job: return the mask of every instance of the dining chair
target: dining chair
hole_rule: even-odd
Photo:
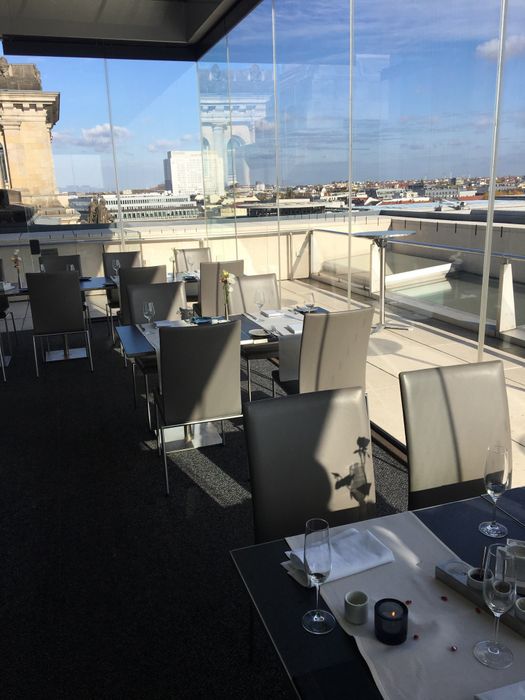
[[[263,307],[267,309],[279,309],[281,306],[280,296],[276,276],[273,272],[268,274],[244,275],[238,279],[244,312],[254,316],[259,315],[259,310],[256,301],[256,294],[261,291],[264,296],[264,302]]]
[[[322,517],[334,526],[375,516],[375,485],[370,427],[363,388],[344,388],[285,397],[280,399],[267,399],[243,404],[244,422],[250,471],[255,540],[261,542],[304,532],[304,523],[311,517]]]
[[[180,273],[198,271],[201,263],[204,262],[212,262],[211,249],[208,247],[195,247],[197,248],[178,249],[174,248],[173,252],[175,260],[176,271]]]
[[[153,302],[155,311],[155,320],[181,320],[181,309],[186,308],[185,286],[183,282],[169,283],[148,284],[136,285],[128,285],[128,292],[130,312],[130,323],[135,324],[142,324],[145,320],[144,313],[144,302]],[[152,428],[150,401],[150,393],[149,378],[157,374],[157,360],[156,356],[137,357],[132,364],[132,373],[134,397],[134,405],[137,406],[136,378],[136,366],[144,376],[148,426]]]
[[[272,390],[275,397],[275,384],[279,385],[287,394],[305,393],[322,390],[357,386],[366,388],[366,372],[367,354],[374,310],[368,307],[338,312],[305,314],[300,343],[296,378],[292,378],[294,372],[289,368],[287,377],[281,379],[281,369],[272,371]]]
[[[155,396],[157,434],[159,454],[162,450],[165,474],[166,492],[169,495],[169,481],[165,432],[168,428],[194,425],[208,422],[221,421],[223,445],[224,441],[223,421],[241,416],[241,404],[239,362],[240,322],[237,320],[214,325],[179,327],[163,327],[159,328],[160,346],[159,355],[162,380],[162,394],[157,389]]]
[[[242,275],[238,280],[238,287],[240,295],[240,304],[243,312],[258,318],[259,310],[255,302],[256,294],[261,291],[264,296],[264,306],[268,309],[279,309],[281,304],[276,275],[273,273],[253,275]],[[241,347],[241,356],[246,363],[248,401],[252,400],[252,370],[251,365],[253,361],[265,359],[274,362],[278,352],[278,344],[273,344],[267,348],[260,345],[245,345]],[[273,346],[274,351],[270,351]]]
[[[89,360],[91,371],[93,371],[93,364],[89,332],[84,315],[78,272],[72,271],[50,273],[30,273],[26,275],[33,325],[33,345],[36,374],[39,378],[39,372],[36,339],[40,337],[43,358],[46,362],[46,356],[43,350],[42,339],[54,336],[64,336],[64,355],[62,359],[73,359],[80,356],[86,356]],[[80,355],[78,349],[69,350],[69,336],[73,334],[83,334],[85,339],[85,354]]]
[[[15,341],[18,345],[18,339],[14,317],[13,311],[10,307],[9,298],[5,293],[0,292],[0,319],[5,321],[5,330],[7,339],[9,355],[12,355],[12,346],[9,328],[8,325],[8,317],[10,316],[13,329],[13,333],[15,338]]]
[[[229,314],[235,314],[242,313],[243,308],[238,281],[243,274],[244,270],[244,260],[230,260],[232,261],[210,262],[201,262],[200,267],[199,306],[199,312],[201,316],[219,316],[225,313],[224,294],[221,279],[222,272],[225,270],[235,276],[233,287],[230,298],[229,309]]]
[[[114,261],[118,260],[119,264],[119,268],[123,269],[142,266],[141,251],[116,251],[114,252],[103,252],[102,257],[104,277],[110,278],[115,275],[115,269],[113,266]],[[120,300],[119,293],[117,288],[110,288],[106,290],[106,317],[108,329],[108,334],[115,338],[114,327],[113,311],[117,312],[120,307]]]
[[[162,283],[166,282],[166,265],[160,265],[158,266],[125,268],[120,270],[119,279],[120,310],[119,315],[119,321],[121,325],[129,325],[131,322],[128,291],[128,286],[133,285],[138,285]]]
[[[71,270],[71,265],[77,273],[81,276],[82,274],[80,255],[60,255],[48,254],[46,255],[40,255],[39,258],[40,271],[47,273],[53,273]]]
[[[510,469],[512,464],[510,422],[503,364],[500,360],[441,367],[436,367],[400,373],[399,377],[404,419],[408,460],[409,492],[409,508],[414,509],[479,495],[485,491],[483,476],[487,447],[501,443],[508,451]]]

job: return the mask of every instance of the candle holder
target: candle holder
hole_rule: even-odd
[[[407,637],[408,615],[408,609],[406,605],[398,600],[385,598],[378,601],[374,607],[374,617],[375,633],[378,640],[389,645],[397,645],[405,642]]]

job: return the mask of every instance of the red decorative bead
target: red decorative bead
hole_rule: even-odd
[[[419,635],[418,634],[414,634],[413,637],[414,640],[418,640],[419,639]]]
[[[457,646],[455,645],[451,645],[450,647],[450,651],[454,652],[457,651]]]
[[[442,595],[441,598],[442,601],[446,602],[448,601],[448,597],[446,595]]]
[[[412,600],[406,600],[405,603],[407,606],[412,604]]]
[[[481,614],[481,609],[478,607],[475,608],[476,613]]]

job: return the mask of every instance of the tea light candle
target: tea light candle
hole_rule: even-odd
[[[408,615],[408,609],[406,605],[400,601],[393,599],[381,599],[376,603],[374,608],[375,618],[375,633],[378,640],[389,645],[396,645],[405,642],[407,637]]]

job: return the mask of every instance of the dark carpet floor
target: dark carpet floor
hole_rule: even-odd
[[[39,380],[35,379],[30,333],[20,333],[17,354],[8,371],[8,383],[0,386],[1,405],[0,434],[0,545],[1,549],[0,694],[5,698],[294,698],[284,672],[262,627],[255,625],[253,661],[249,659],[249,600],[229,558],[230,549],[252,544],[250,485],[241,420],[227,425],[227,445],[179,454],[171,459],[171,497],[165,497],[162,464],[146,425],[144,401],[133,411],[130,371],[107,339],[105,323],[94,323],[94,374],[90,374],[86,360],[46,365]],[[393,460],[374,445],[374,456],[380,513],[393,512],[406,506],[406,472]],[[262,361],[255,366],[256,399],[268,395],[271,364]]]

